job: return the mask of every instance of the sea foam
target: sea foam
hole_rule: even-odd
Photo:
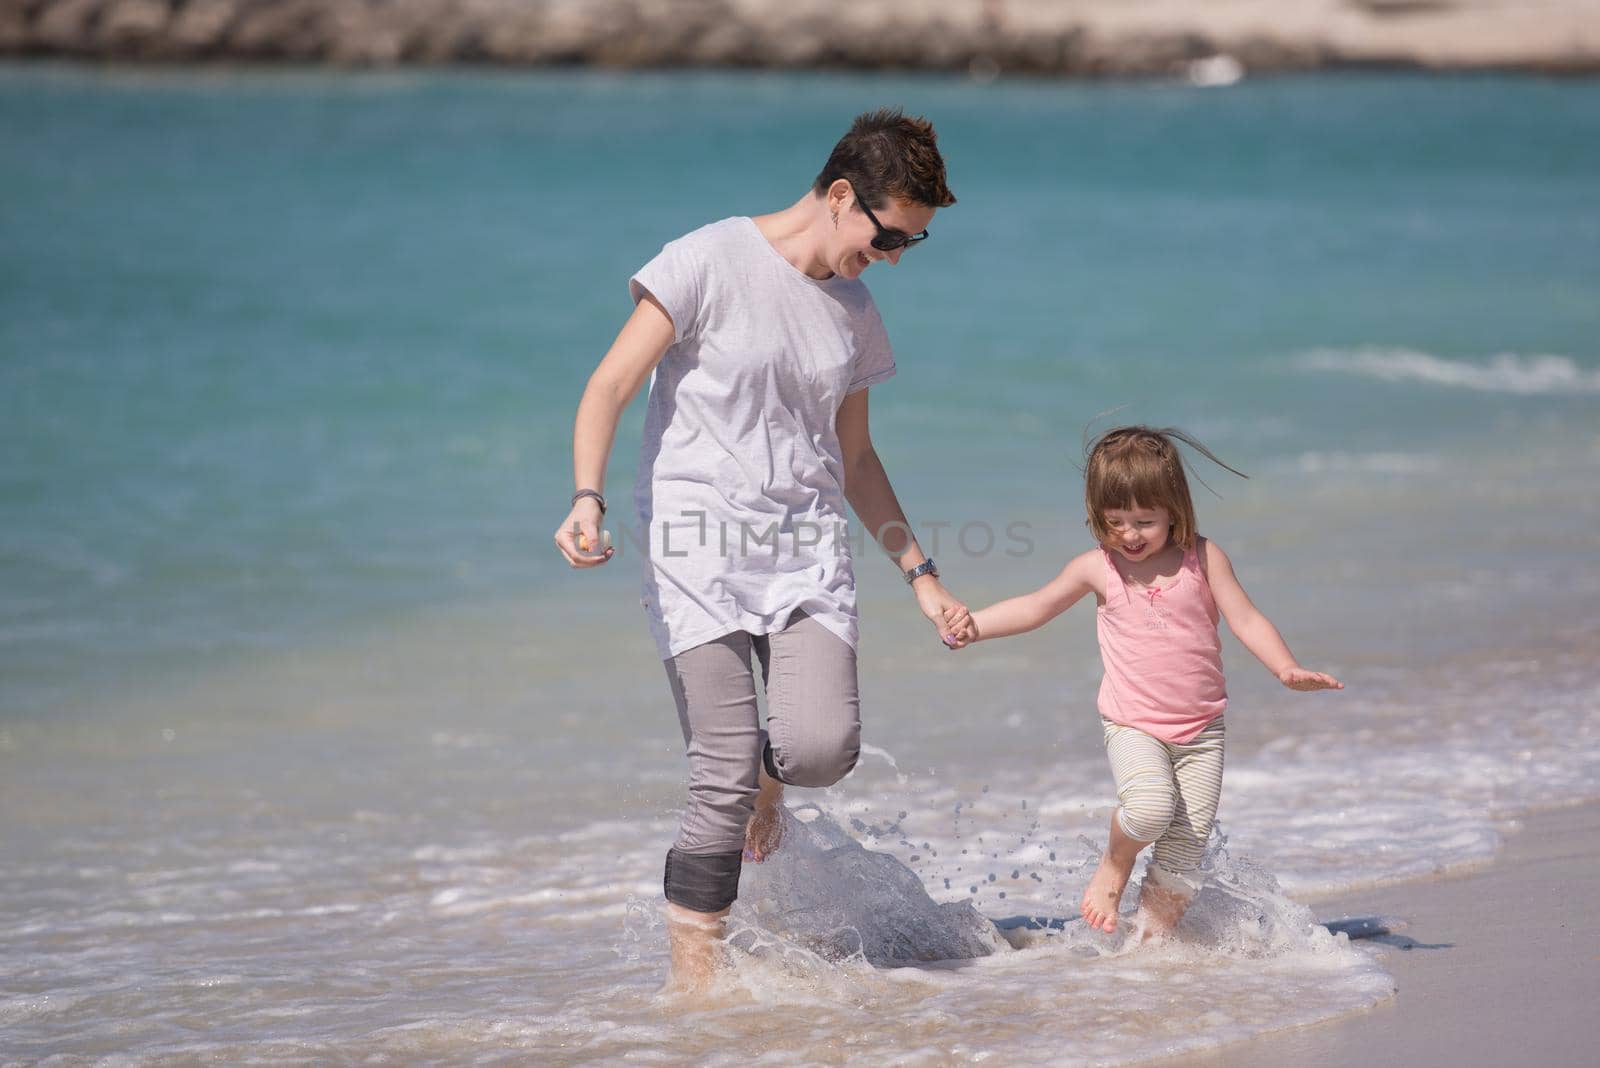
[[[1415,382],[1495,393],[1523,395],[1600,393],[1600,370],[1586,369],[1568,356],[1549,354],[1522,355],[1503,352],[1484,361],[1453,360],[1405,348],[1368,347],[1348,350],[1318,349],[1304,353],[1296,364],[1308,371],[1354,374],[1390,382]]]

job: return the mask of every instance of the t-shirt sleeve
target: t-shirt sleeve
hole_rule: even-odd
[[[893,352],[884,324],[875,306],[869,303],[860,315],[857,330],[857,345],[852,364],[852,377],[846,392],[850,394],[886,381],[895,374],[896,368]]]
[[[658,254],[635,273],[629,281],[630,295],[636,305],[648,292],[666,311],[673,324],[675,344],[696,333],[703,301],[705,280],[704,259],[694,244],[684,239],[679,239],[667,244]]]

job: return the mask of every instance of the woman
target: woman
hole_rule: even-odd
[[[619,416],[654,371],[635,495],[646,560],[644,603],[679,714],[690,764],[689,801],[676,842],[667,854],[664,882],[675,983],[688,989],[704,985],[716,960],[723,919],[736,896],[742,859],[761,860],[779,844],[781,785],[827,786],[849,773],[859,753],[856,602],[845,501],[901,568],[923,612],[948,644],[969,620],[913,537],[870,439],[867,392],[896,370],[885,329],[860,275],[876,261],[893,263],[922,239],[937,209],[952,204],[932,124],[888,109],[858,116],[805,197],[768,216],[726,218],[670,243],[629,282],[636,308],[588,382],[575,419],[573,505],[554,540],[574,568],[602,566],[615,552],[598,539],[605,506],[603,479]],[[768,706],[767,731],[759,726],[752,654],[760,661]]]

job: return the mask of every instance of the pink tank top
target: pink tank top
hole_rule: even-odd
[[[1097,611],[1097,630],[1104,670],[1098,701],[1099,713],[1112,722],[1136,728],[1164,741],[1180,744],[1188,742],[1225,711],[1227,701],[1218,630],[1219,613],[1198,558],[1196,547],[1185,551],[1178,577],[1164,588],[1130,587],[1123,579],[1110,550],[1104,550],[1106,571],[1106,604]]]

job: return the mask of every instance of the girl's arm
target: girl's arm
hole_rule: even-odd
[[[1065,611],[1087,594],[1094,592],[1093,569],[1100,565],[1099,550],[1094,550],[1080,555],[1069,562],[1057,576],[1044,586],[1030,593],[1002,601],[977,611],[972,618],[978,641],[1009,636],[1037,629]]]
[[[674,328],[669,315],[651,294],[644,294],[589,380],[578,407],[574,427],[574,488],[603,492],[606,467],[620,417],[673,342]],[[611,548],[599,551],[600,504],[590,496],[578,499],[554,536],[558,549],[573,567],[586,568],[604,564],[615,553]]]
[[[845,466],[845,491],[848,502],[871,534],[903,572],[921,564],[926,558],[916,540],[871,440],[868,402],[869,388],[847,395],[837,412],[836,429]],[[937,575],[928,572],[912,581],[912,590],[924,615],[932,622],[946,645],[954,647],[968,628],[971,619],[965,605],[946,589]]]
[[[1297,690],[1343,689],[1343,684],[1333,677],[1324,673],[1310,671],[1301,667],[1277,629],[1267,617],[1256,608],[1237,578],[1226,554],[1210,539],[1202,539],[1203,560],[1212,593],[1218,607],[1233,633],[1286,687]]]

